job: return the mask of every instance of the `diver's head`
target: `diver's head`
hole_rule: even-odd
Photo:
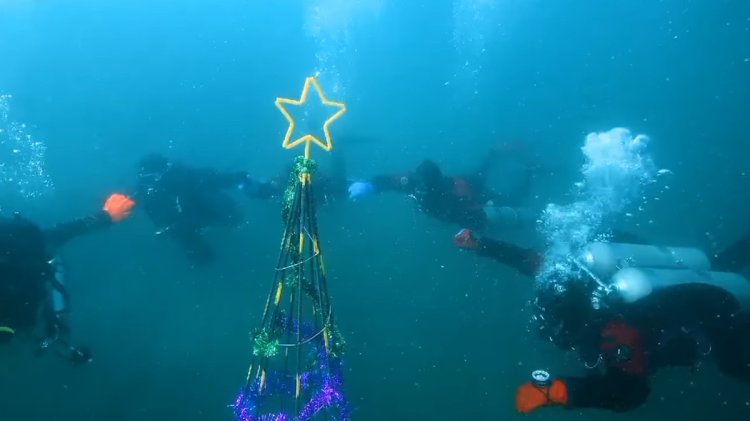
[[[158,153],[154,153],[144,156],[139,162],[138,166],[139,174],[158,173],[162,173],[168,169],[171,164],[169,160],[164,156]]]
[[[138,182],[145,185],[152,185],[160,180],[164,173],[168,171],[172,164],[171,160],[160,154],[155,153],[147,155],[140,160],[138,164]]]
[[[595,312],[591,302],[592,290],[588,282],[578,279],[569,279],[564,282],[548,282],[538,287],[534,303],[536,307],[536,313],[534,317],[540,335],[549,339],[558,346],[568,348],[579,345],[580,338],[585,335],[588,328],[594,324]]]
[[[439,189],[442,183],[443,175],[439,167],[434,161],[427,159],[420,164],[415,171],[415,175],[418,185],[418,189],[422,189],[428,192],[434,191]]]

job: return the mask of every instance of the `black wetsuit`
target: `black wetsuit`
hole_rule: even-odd
[[[518,206],[523,198],[527,195],[531,182],[531,171],[527,170],[522,182],[517,184],[512,191],[502,194],[486,189],[487,175],[496,158],[491,154],[481,164],[479,168],[472,176],[444,176],[433,162],[428,160],[424,161],[416,171],[402,174],[377,176],[370,180],[376,192],[395,191],[411,196],[415,199],[419,210],[434,218],[474,230],[482,230],[487,223],[487,217],[483,206],[492,200],[495,205],[510,206]],[[427,171],[421,170],[428,167]]]
[[[562,378],[568,389],[568,407],[575,408],[591,407],[619,411],[631,410],[645,402],[650,393],[649,374],[661,367],[672,366],[692,366],[705,356],[711,355],[725,374],[750,382],[750,316],[740,311],[740,304],[725,291],[705,285],[689,284],[655,292],[636,303],[625,305],[611,305],[605,310],[592,310],[589,294],[571,294],[561,297],[556,305],[545,305],[551,302],[545,295],[550,291],[544,288],[539,288],[537,302],[542,308],[539,333],[567,349],[574,347],[580,351],[583,360],[598,367],[597,373],[585,376]],[[526,275],[534,276],[544,259],[537,251],[486,238],[478,241],[477,253],[511,266]],[[719,254],[713,266],[717,270],[737,269],[750,263],[750,241],[744,240]],[[723,262],[731,262],[730,267],[722,266]]]
[[[195,263],[205,263],[214,259],[214,252],[203,236],[202,231],[206,228],[216,226],[236,226],[244,221],[244,214],[234,199],[225,190],[238,189],[246,183],[252,183],[245,172],[236,172],[224,173],[207,169],[189,167],[178,163],[170,163],[163,172],[146,174],[139,177],[135,199],[156,226],[158,234],[163,234],[172,238],[184,249],[191,261]],[[259,187],[255,190],[259,196],[267,194],[263,188]]]
[[[106,227],[112,224],[110,216],[103,211],[95,215],[60,224],[50,229],[41,230],[35,223],[19,216],[0,219],[0,325],[9,327],[17,331],[30,330],[36,326],[40,315],[44,317],[47,329],[56,321],[50,319],[53,315],[47,307],[51,304],[50,292],[57,288],[64,296],[68,296],[61,285],[57,284],[54,278],[54,270],[50,263],[56,251],[71,239]]]
[[[464,177],[446,177],[440,180],[434,188],[424,189],[420,188],[414,173],[397,175],[377,176],[371,180],[376,192],[389,191],[395,191],[409,195],[415,199],[419,210],[437,219],[480,231],[485,226],[486,218],[483,206],[486,201],[476,193],[475,183]]]

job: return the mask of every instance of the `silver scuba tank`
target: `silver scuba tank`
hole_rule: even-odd
[[[723,290],[734,297],[744,312],[750,312],[750,283],[746,278],[739,274],[727,272],[705,271],[690,269],[672,269],[627,267],[617,271],[611,279],[611,294],[616,294],[626,303],[634,303],[648,296],[653,292],[680,285],[697,284],[709,285]]]
[[[618,270],[628,267],[638,267],[684,269],[692,269],[700,271],[710,271],[710,262],[707,256],[699,249],[684,247],[669,247],[640,244],[592,242],[584,247],[580,261],[595,275],[600,279],[605,280],[613,276]]]
[[[52,307],[55,313],[59,313],[66,310],[66,300],[62,293],[56,288],[52,288],[51,296],[52,298]],[[55,257],[50,262],[54,270],[54,279],[61,285],[65,285],[65,268],[63,262],[59,257]]]

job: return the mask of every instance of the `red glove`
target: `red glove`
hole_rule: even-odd
[[[135,204],[135,202],[127,196],[119,193],[114,193],[108,197],[104,205],[103,210],[108,213],[113,222],[119,222],[128,216],[129,216],[132,209]]]
[[[477,250],[479,247],[477,240],[475,239],[471,230],[467,229],[461,229],[454,237],[453,241],[456,246],[463,249],[470,250]]]
[[[551,405],[566,405],[568,401],[567,389],[564,383],[560,380],[556,378],[549,386],[543,387],[537,386],[529,382],[522,384],[518,389],[516,393],[516,408],[518,412],[526,414],[542,406]]]

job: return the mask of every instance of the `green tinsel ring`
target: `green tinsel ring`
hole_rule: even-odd
[[[285,276],[285,284],[287,288],[291,288],[291,289],[295,288],[298,284],[299,278],[297,274],[298,273],[292,272]]]
[[[340,357],[343,355],[346,342],[339,330],[335,325],[331,326],[329,325],[328,329],[330,333],[329,338],[329,348],[332,355],[336,357]]]
[[[295,189],[299,181],[300,174],[305,173],[313,174],[317,167],[317,163],[313,160],[304,158],[303,156],[296,157],[290,173],[286,188],[282,197],[282,219],[283,223],[287,222],[293,203],[295,196]]]
[[[262,330],[254,335],[253,344],[254,342],[253,351],[253,355],[267,357],[265,358],[276,356],[279,352],[279,343],[278,339],[271,339],[270,336],[266,330]]]

